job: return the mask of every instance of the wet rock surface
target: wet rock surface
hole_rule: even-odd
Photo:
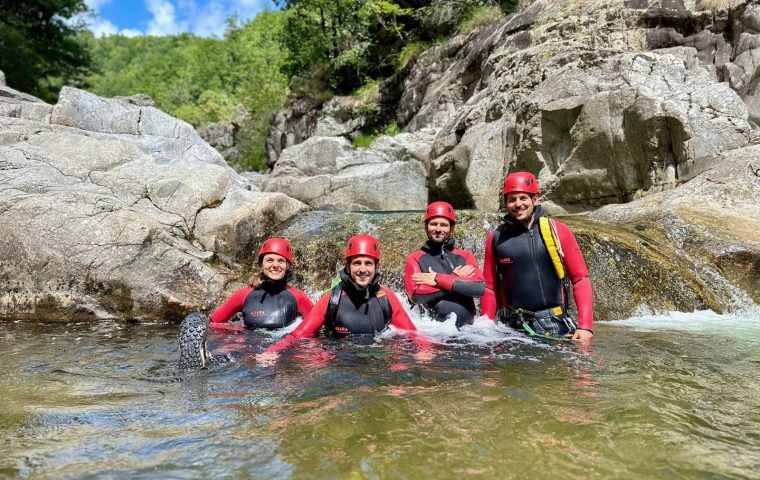
[[[668,1],[636,1],[607,4],[596,2],[556,2],[539,0],[517,13],[468,35],[459,35],[422,53],[401,82],[395,121],[407,132],[433,131],[433,139],[423,161],[426,176],[417,180],[430,199],[450,200],[456,207],[494,211],[498,206],[497,194],[505,172],[524,169],[536,173],[547,199],[563,212],[583,212],[608,204],[623,203],[664,190],[700,172],[693,169],[694,160],[749,144],[756,123],[755,72],[758,41],[758,2],[739,2],[732,10],[702,11],[698,2]],[[296,102],[280,116],[307,120],[308,128],[275,122],[279,137],[287,139],[269,160],[315,135],[317,120],[329,117],[335,109]],[[351,129],[322,129],[321,134],[348,138],[356,133]],[[326,200],[317,208],[352,209],[347,202]],[[343,153],[361,162],[362,151],[354,148]],[[403,146],[407,139],[396,140]]]
[[[248,258],[251,251],[271,229],[305,209],[305,205],[282,194],[249,191],[244,180],[226,164],[218,153],[195,134],[191,126],[153,107],[126,100],[106,99],[73,88],[64,88],[56,105],[50,105],[6,87],[0,87],[0,186],[0,316],[61,318],[92,317],[136,318],[172,318],[217,303],[224,287],[239,275],[237,262]]]

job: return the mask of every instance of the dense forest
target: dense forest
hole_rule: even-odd
[[[319,103],[336,94],[346,95],[378,88],[378,80],[400,71],[423,50],[456,33],[469,31],[500,18],[517,7],[520,0],[405,0],[277,0],[279,10],[263,12],[245,24],[232,17],[223,38],[202,38],[189,34],[161,37],[148,36],[129,38],[117,35],[95,38],[83,24],[70,21],[88,10],[83,0],[51,0],[35,2],[15,2],[0,0],[0,69],[5,72],[9,86],[34,94],[47,101],[53,101],[62,85],[75,85],[106,97],[144,93],[152,97],[160,108],[201,128],[211,122],[229,122],[237,105],[242,105],[248,113],[238,147],[243,155],[237,167],[249,169],[265,169],[264,148],[267,128],[272,115],[283,106],[289,95],[308,96]]]

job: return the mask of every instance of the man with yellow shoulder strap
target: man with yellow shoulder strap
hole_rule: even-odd
[[[587,340],[593,336],[593,293],[585,261],[573,233],[564,223],[547,218],[538,202],[539,190],[535,176],[528,172],[513,172],[506,177],[503,191],[507,213],[502,223],[489,236],[486,243],[483,272],[487,291],[481,300],[481,311],[490,318],[498,320],[532,335]],[[569,282],[572,286],[578,313],[578,324],[568,315],[566,286]]]

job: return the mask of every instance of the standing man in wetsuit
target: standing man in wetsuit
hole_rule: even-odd
[[[484,271],[486,293],[480,303],[484,314],[530,334],[554,336],[570,336],[574,339],[587,340],[593,336],[593,293],[586,264],[573,233],[564,223],[548,219],[539,203],[539,189],[535,176],[528,172],[513,172],[506,177],[503,192],[507,213],[502,223],[488,237],[485,250]],[[571,283],[578,312],[577,326],[567,313],[566,303],[568,299],[564,287],[568,278]]]
[[[476,313],[474,299],[482,296],[485,291],[484,278],[473,255],[469,251],[455,249],[454,230],[457,219],[453,208],[449,203],[438,201],[429,205],[423,218],[427,240],[420,250],[412,253],[407,257],[405,271],[405,289],[410,302],[417,305],[438,321],[445,321],[451,313],[455,314],[457,327],[472,324]]]

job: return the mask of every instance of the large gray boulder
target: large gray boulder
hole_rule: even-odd
[[[540,172],[540,179],[547,197],[559,205],[587,207],[630,201],[637,196],[674,187],[677,181],[690,174],[696,159],[743,146],[748,142],[751,128],[747,121],[748,111],[740,97],[724,83],[719,83],[708,69],[696,58],[698,52],[692,48],[678,47],[656,52],[620,55],[598,68],[584,71],[568,68],[559,71],[540,85],[532,98],[535,111],[520,127],[525,133],[508,164],[511,169],[526,169]]]
[[[367,148],[356,149],[343,137],[313,137],[304,142],[284,150],[271,175],[264,185],[264,192],[282,192],[315,208],[327,210],[404,210],[424,208],[427,201],[426,170],[423,162],[391,137],[381,137]]]
[[[626,204],[609,205],[588,214],[589,218],[612,225],[631,228],[649,241],[648,248],[653,250],[662,245],[671,245],[676,260],[696,267],[712,292],[719,292],[730,309],[740,309],[760,303],[760,199],[760,145],[751,145],[739,149],[726,151],[718,155],[699,159],[701,172],[674,189],[648,196]]]
[[[218,153],[196,135],[191,126],[149,106],[142,106],[126,101],[101,98],[80,90],[65,88],[54,107],[19,95],[0,101],[0,180],[4,190],[0,206],[0,316],[25,317],[90,316],[128,318],[178,317],[194,309],[205,309],[217,303],[232,280],[248,273],[239,267],[267,232],[307,207],[283,194],[252,192],[245,187],[246,183],[223,161]],[[47,116],[28,113],[47,109]]]

